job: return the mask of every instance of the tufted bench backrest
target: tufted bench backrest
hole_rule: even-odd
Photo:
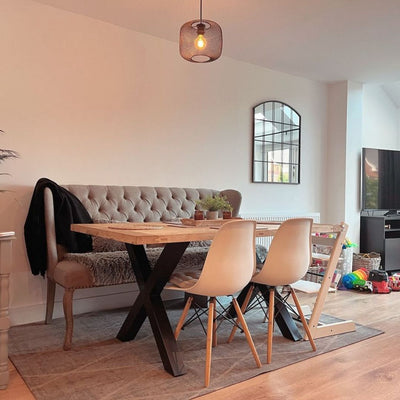
[[[202,199],[208,196],[214,196],[219,193],[227,197],[234,209],[232,214],[237,217],[241,201],[241,193],[235,190],[229,190],[219,191],[211,189],[177,188],[137,186],[76,185],[65,185],[64,187],[74,194],[82,203],[94,221],[149,222],[168,220],[173,220],[177,218],[189,218],[193,216],[197,200]]]

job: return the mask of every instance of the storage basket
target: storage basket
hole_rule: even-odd
[[[353,265],[352,267],[353,271],[354,271],[360,268],[365,268],[369,271],[375,269],[379,269],[380,267],[381,261],[381,257],[379,253],[373,252],[369,252],[371,253],[354,253],[353,256]]]

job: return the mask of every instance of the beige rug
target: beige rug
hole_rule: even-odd
[[[51,325],[35,324],[14,327],[10,329],[9,346],[10,358],[37,400],[128,400],[132,399],[171,400],[190,399],[248,379],[257,375],[276,369],[346,346],[382,333],[381,331],[358,325],[355,332],[320,339],[316,340],[317,352],[312,352],[308,342],[293,342],[282,337],[277,327],[274,335],[272,364],[266,365],[266,324],[262,322],[262,312],[255,310],[245,316],[247,321],[263,365],[261,369],[257,369],[244,336],[238,331],[233,342],[229,344],[225,343],[232,325],[225,321],[218,330],[219,344],[213,350],[211,374],[211,386],[207,389],[203,388],[205,355],[205,335],[197,321],[180,333],[179,344],[184,351],[184,357],[187,373],[183,376],[175,378],[164,371],[147,319],[136,340],[129,342],[119,342],[115,337],[126,315],[126,310],[109,311],[84,314],[75,317],[73,350],[66,352],[61,349],[64,335],[64,319],[57,319]],[[180,314],[178,310],[170,309],[168,313],[172,323],[176,322]]]

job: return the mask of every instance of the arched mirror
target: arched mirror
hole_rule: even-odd
[[[257,105],[253,109],[253,165],[252,178],[253,182],[300,184],[300,147],[301,117],[293,108],[288,105],[278,101],[268,101]]]

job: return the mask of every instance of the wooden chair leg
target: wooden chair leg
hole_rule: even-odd
[[[252,352],[254,358],[258,367],[261,367],[261,362],[260,360],[256,349],[252,338],[250,333],[248,327],[238,303],[236,299],[234,297],[232,301],[238,317],[238,319],[243,329],[246,336],[247,341]]]
[[[209,304],[208,321],[207,333],[206,352],[205,378],[205,387],[208,387],[210,382],[211,364],[212,344],[213,340],[213,336],[214,328],[213,330],[214,320],[215,298],[210,298]]]
[[[267,321],[268,317],[268,311],[267,313],[266,311],[263,319],[263,323],[265,323]]]
[[[214,348],[215,347],[217,346],[217,321],[216,306],[217,308],[216,298],[211,299],[214,303],[214,308],[213,313],[214,311],[213,318],[213,340],[212,344]]]
[[[63,345],[64,350],[70,350],[72,341],[73,329],[73,308],[72,304],[74,289],[65,289],[63,300],[63,305],[64,313],[66,324],[66,329],[64,343],[64,347]]]
[[[316,346],[311,334],[308,324],[306,320],[302,311],[301,307],[294,289],[290,287],[292,297],[294,301],[300,317],[304,328],[311,345],[313,351],[316,351]]]
[[[180,318],[177,324],[174,335],[176,340],[178,339],[179,335],[183,325],[184,325],[185,320],[192,303],[193,299],[193,297],[191,296],[189,296],[186,303]]]
[[[55,296],[56,285],[55,281],[51,280],[52,279],[47,278],[47,295],[46,306],[45,323],[48,324],[52,322],[54,306]]]
[[[269,292],[269,298],[268,323],[268,327],[267,348],[267,363],[269,364],[271,363],[272,349],[273,332],[274,328],[274,308],[275,292],[275,288],[271,288]]]
[[[241,311],[243,315],[244,314],[249,302],[251,297],[254,290],[254,285],[249,286],[249,290],[245,298],[241,307]],[[232,329],[231,333],[227,341],[227,343],[231,343],[233,339],[237,329],[237,325],[234,325]],[[238,319],[236,319],[236,324],[238,321]]]

